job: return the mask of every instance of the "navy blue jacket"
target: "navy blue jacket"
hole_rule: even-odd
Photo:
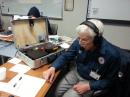
[[[106,89],[110,87],[114,79],[119,68],[120,62],[120,58],[119,53],[116,47],[107,41],[103,38],[103,39],[99,48],[98,48],[94,51],[93,52],[87,51],[83,49],[81,49],[81,45],[80,47],[78,39],[75,40],[67,51],[60,56],[53,62],[52,66],[56,68],[57,69],[61,69],[67,62],[71,61],[76,58],[75,63],[76,67],[77,65],[77,70],[80,76],[90,81],[90,84],[91,90],[95,90]],[[93,78],[89,75],[91,71],[93,71],[97,72],[101,76],[99,80],[97,80]]]

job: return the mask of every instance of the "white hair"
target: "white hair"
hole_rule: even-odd
[[[96,35],[96,34],[93,29],[92,29],[88,26],[84,24],[79,25],[76,29],[76,32],[79,33],[88,33],[91,37],[95,37]],[[87,20],[91,22],[98,28],[99,32],[99,36],[101,36],[103,33],[104,29],[103,28],[103,24],[100,20],[94,19],[89,19],[91,20]]]

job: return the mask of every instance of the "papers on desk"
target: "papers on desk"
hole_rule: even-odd
[[[70,47],[70,45],[72,42],[72,38],[65,36],[53,35],[49,35],[49,42],[50,42],[54,44],[59,44],[62,48],[66,49]]]
[[[11,68],[8,70],[20,73],[24,73],[28,72],[31,68],[29,66],[22,64],[17,64],[15,65]]]
[[[15,58],[13,58],[7,62],[11,63],[16,64],[17,64],[21,62],[21,60],[17,58],[13,57]]]
[[[49,42],[51,42],[55,44],[56,43],[65,43],[63,42],[71,44],[73,41],[73,39],[69,37],[65,36],[54,35],[50,35],[48,36],[49,38]]]
[[[19,74],[15,76],[12,80],[7,83],[8,84],[2,85],[5,86],[0,88],[0,89],[5,92],[7,92],[20,97],[35,97],[38,92],[45,83],[45,80],[41,78],[34,77],[29,75],[23,74]]]
[[[63,43],[59,45],[61,46],[61,47],[65,49],[69,48],[71,46],[67,43]]]
[[[49,42],[50,42],[54,44],[59,44],[60,43],[59,38],[60,40],[60,36],[58,35],[50,35],[48,36],[49,38]]]
[[[6,88],[7,84],[8,83],[0,82],[0,83],[0,91],[2,91],[5,86]]]
[[[67,43],[72,44],[73,40],[71,37],[64,36],[60,36],[63,42]]]

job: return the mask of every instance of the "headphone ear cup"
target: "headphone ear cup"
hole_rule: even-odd
[[[94,45],[97,45],[95,46],[100,45],[101,39],[101,37],[97,35],[94,37],[94,42],[93,40]]]

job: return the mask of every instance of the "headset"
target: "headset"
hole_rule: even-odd
[[[99,30],[96,26],[95,24],[90,21],[85,21],[80,24],[81,25],[85,25],[91,28],[94,32],[95,34],[96,32],[96,36],[95,36],[93,41],[94,45],[96,45],[97,46],[101,44],[102,36],[101,34],[100,36]]]

